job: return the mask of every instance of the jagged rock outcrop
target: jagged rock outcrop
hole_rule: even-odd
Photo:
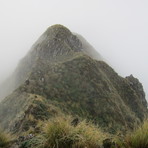
[[[93,55],[94,51],[89,52],[89,48],[85,51],[85,41],[81,41],[81,37],[74,35],[65,27],[61,25],[55,25],[47,29],[47,30],[32,47],[28,54],[22,59],[12,77],[13,79],[12,87],[10,86],[11,91],[16,88],[14,92],[4,99],[0,104],[0,123],[3,128],[13,129],[12,132],[24,130],[24,122],[29,119],[25,116],[31,116],[35,119],[33,123],[31,121],[32,129],[38,120],[46,120],[50,118],[50,116],[54,114],[52,110],[50,110],[49,104],[57,110],[53,111],[64,114],[69,114],[76,115],[82,118],[85,118],[94,122],[110,132],[114,133],[118,130],[125,131],[134,127],[134,125],[140,123],[146,117],[148,112],[145,97],[142,86],[137,79],[131,77],[123,78],[116,73],[110,66],[103,61],[101,57],[97,60]],[[35,96],[40,96],[39,98],[40,103],[34,104]],[[40,115],[38,119],[36,117],[36,113]],[[43,108],[38,105],[42,103]],[[35,110],[37,105],[39,109]],[[19,122],[19,126],[15,125]]]
[[[133,75],[131,75],[125,78],[130,82],[130,86],[134,89],[138,97],[140,102],[142,102],[142,104],[146,107],[147,107],[147,103],[145,97],[145,92],[144,92],[142,84],[140,83],[138,79],[133,77]]]

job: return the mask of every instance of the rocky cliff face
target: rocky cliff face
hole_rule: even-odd
[[[95,55],[95,51],[89,51],[89,46],[85,44],[85,40],[81,41],[83,39],[79,36],[73,35],[67,28],[61,25],[55,25],[47,29],[47,30],[32,47],[28,54],[22,60],[10,80],[13,78],[13,81],[9,85],[9,91],[14,91],[0,103],[0,123],[4,129],[8,129],[13,132],[20,132],[28,130],[30,127],[34,128],[37,126],[38,120],[47,120],[51,117],[61,113],[64,114],[69,114],[90,120],[94,122],[110,132],[114,133],[118,130],[125,131],[134,127],[134,125],[140,123],[146,117],[148,112],[144,92],[141,83],[135,78],[131,76],[124,78],[120,77],[109,65],[102,61],[102,59],[98,53],[97,61]],[[31,122],[28,118],[32,115]]]

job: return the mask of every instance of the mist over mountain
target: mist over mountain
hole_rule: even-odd
[[[66,0],[56,0],[52,1],[46,0],[27,0],[23,1],[17,0],[9,0],[1,1],[0,2],[0,105],[0,148],[148,148],[148,79],[147,74],[148,56],[148,21],[147,17],[148,11],[148,0],[126,0],[122,1],[116,0],[95,0],[91,1],[79,0],[72,1]]]
[[[67,38],[68,30],[69,29],[65,29],[67,32],[65,33],[65,37],[62,31],[63,27],[61,27],[61,33],[59,30],[53,29],[55,31],[49,31],[52,29],[47,30],[35,43],[32,47],[28,54],[27,53],[27,58],[23,58],[19,64],[18,63],[18,67],[21,69],[17,68],[10,78],[6,79],[6,84],[4,80],[2,84],[1,85],[0,94],[0,98],[4,98],[5,97],[18,87],[21,84],[22,80],[20,81],[21,77],[22,78],[24,82],[26,77],[27,79],[27,76],[19,76],[22,74],[18,74],[18,70],[21,71],[23,71],[24,65],[25,67],[30,65],[37,57],[42,55],[45,59],[46,53],[46,51],[43,51],[41,50],[45,47],[41,48],[41,46],[47,46],[53,50],[50,54],[54,56],[56,56],[56,54],[61,54],[63,53],[60,53],[60,49],[63,52],[65,50],[62,44],[58,47],[58,51],[54,51],[54,48],[57,48],[57,47],[52,47],[50,42],[50,41],[53,42],[53,40],[51,39],[55,38],[55,40],[59,38],[59,40],[64,40],[61,38],[66,38],[69,40],[68,36]],[[83,51],[86,54],[95,59],[100,60],[102,59],[101,55],[80,35],[76,34],[75,36],[74,34],[73,37],[72,42],[76,42],[78,44],[79,48],[79,50]],[[51,38],[50,40],[46,37],[50,37]],[[68,41],[69,43],[69,45],[71,41]],[[27,72],[24,73],[28,73],[28,70]],[[19,72],[22,73],[23,75],[23,72]],[[79,37],[77,38],[76,36],[77,36]],[[79,40],[80,38],[81,42]],[[73,43],[71,43],[71,44],[75,44]],[[60,24],[59,27],[60,29]],[[69,33],[70,35],[70,30]],[[63,35],[62,37],[60,36]],[[48,35],[47,33],[48,31]],[[50,45],[51,47],[49,47]],[[22,66],[21,64],[22,62]],[[43,45],[40,45],[41,44]],[[49,45],[46,45],[47,44]],[[33,56],[35,57],[32,57]],[[48,57],[49,59],[49,56]],[[31,60],[31,63],[30,62]]]
[[[2,128],[14,134],[21,135],[30,131],[30,128],[36,135],[38,125],[40,121],[44,122],[51,119],[51,118],[62,114],[75,116],[83,119],[90,120],[101,127],[106,131],[113,134],[117,133],[117,131],[125,132],[133,129],[135,124],[139,124],[146,118],[148,113],[147,104],[143,87],[139,80],[131,75],[124,78],[119,75],[111,68],[88,42],[81,36],[77,34],[73,34],[69,29],[61,25],[53,25],[46,30],[34,44],[28,53],[20,62],[12,75],[0,86],[0,93],[2,100],[0,104],[0,124]]]
[[[139,79],[143,83],[144,89],[147,95],[148,85],[147,75],[148,71],[145,65],[148,65],[147,53],[148,45],[147,41],[148,31],[147,27],[148,25],[147,15],[148,13],[148,1],[144,0],[143,1],[135,0],[126,0],[122,1],[114,0],[110,1],[106,0],[83,1],[76,0],[72,2],[68,0],[58,1],[60,0],[49,1],[45,0],[44,2],[40,1],[33,0],[29,1],[29,0],[24,1],[16,0],[10,1],[6,0],[0,2],[0,16],[1,20],[0,27],[0,40],[1,38],[0,47],[0,65],[1,69],[0,78],[0,82],[7,78],[17,65],[20,59],[22,59],[32,44],[48,26],[54,24],[58,23],[62,23],[73,31],[79,33],[88,40],[103,57],[109,61],[108,63],[123,77],[132,74]]]

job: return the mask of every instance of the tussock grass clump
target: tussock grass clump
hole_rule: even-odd
[[[9,143],[9,136],[0,130],[0,148],[2,148],[6,147]]]
[[[87,123],[86,121],[79,122],[77,126],[73,126],[71,123],[72,119],[71,117],[57,117],[50,121],[49,121],[44,129],[45,129],[46,137],[47,140],[46,141],[45,148],[51,147],[54,148],[85,148],[83,147],[92,148],[97,148],[101,145],[103,140],[107,137],[107,135],[103,133],[100,129],[91,123]]]
[[[125,141],[122,143],[121,141],[120,144],[121,148],[148,148],[148,120],[146,120],[143,124],[143,125],[139,127],[134,131],[130,134],[129,134],[125,137]]]

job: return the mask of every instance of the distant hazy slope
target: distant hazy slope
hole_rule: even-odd
[[[101,58],[101,56],[94,48],[90,43],[89,44],[87,40],[86,42],[86,39],[82,36],[79,34],[75,33],[75,34],[79,39],[82,43],[82,51],[92,58],[97,60],[100,61],[101,60],[102,62],[103,58],[102,56]]]

